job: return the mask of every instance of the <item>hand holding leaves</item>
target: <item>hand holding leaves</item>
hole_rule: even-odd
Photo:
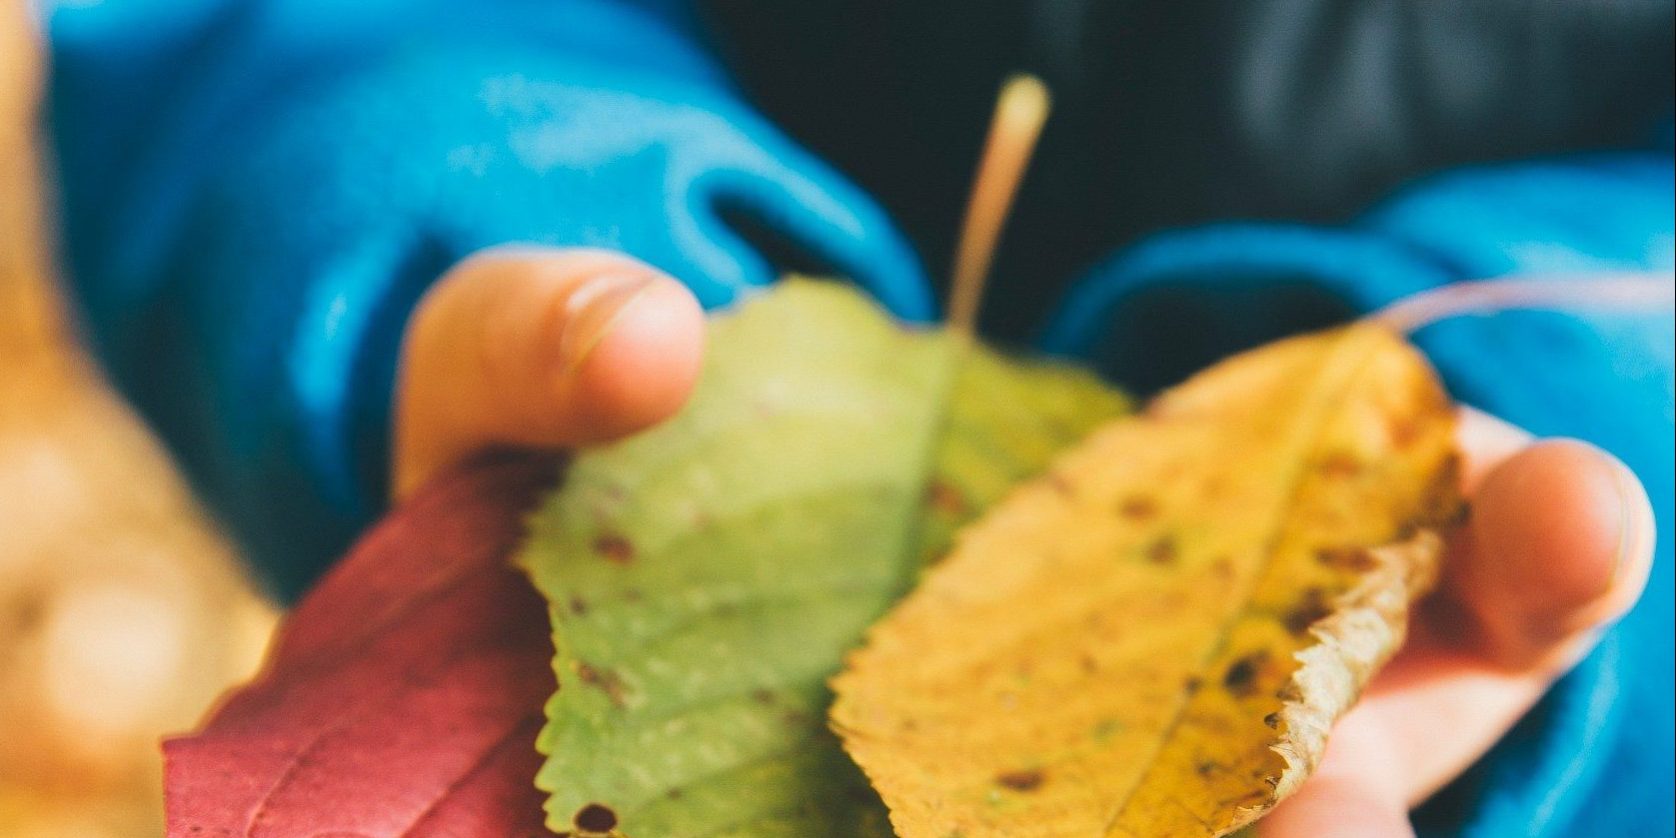
[[[1007,362],[980,350],[960,359],[938,335],[903,333],[840,290],[792,283],[720,321],[700,399],[667,427],[580,457],[570,479],[548,503],[525,561],[550,599],[562,687],[549,707],[542,780],[557,829],[604,804],[627,835],[871,834],[885,830],[883,810],[822,727],[823,679],[865,625],[962,524],[1123,404],[1083,374]],[[1436,543],[1423,526],[1449,509],[1450,411],[1411,352],[1390,336],[1358,327],[1339,335],[1296,339],[1222,365],[1159,403],[1145,419],[1121,420],[1004,501],[909,602],[988,585],[996,619],[927,630],[916,642],[978,664],[1031,648],[981,639],[1026,625],[1052,630],[1061,605],[1086,600],[1114,626],[1156,610],[1130,646],[1093,628],[1065,635],[1099,653],[1055,666],[979,668],[971,706],[1039,689],[1053,715],[1072,720],[1111,701],[1148,711],[1145,684],[1165,684],[1202,734],[1158,736],[1132,797],[1163,796],[1114,813],[1134,822],[1094,820],[1090,830],[1212,829],[1178,819],[1180,779],[1226,793],[1208,802],[1237,824],[1320,754],[1320,734],[1399,639],[1406,601],[1425,585]],[[1341,726],[1316,778],[1260,825],[1268,835],[1385,834],[1405,828],[1403,810],[1481,752],[1588,645],[1592,628],[1631,602],[1645,573],[1647,532],[1638,488],[1597,452],[1561,443],[1516,456],[1484,482],[1471,532],[1418,617],[1413,641]],[[425,835],[427,795],[446,813],[465,813],[447,790],[499,776],[492,788],[527,789],[534,762],[464,759],[459,729],[387,742],[406,758],[380,757],[369,732],[410,726],[412,671],[435,673],[439,690],[486,712],[442,715],[515,731],[534,709],[472,696],[486,681],[447,674],[480,653],[470,629],[404,645],[387,635],[422,629],[344,615],[372,614],[356,584],[390,601],[447,610],[491,576],[505,599],[468,608],[484,619],[533,622],[527,589],[497,561],[470,560],[471,573],[448,571],[477,548],[425,532],[478,514],[465,494],[458,509],[404,513],[376,542],[438,572],[377,575],[353,558],[313,597],[293,616],[291,636],[361,638],[324,657],[280,652],[267,679],[231,702],[202,735],[171,744],[170,812],[241,835],[338,825],[372,835]],[[1039,719],[1009,709],[977,718],[951,745],[984,741],[953,764],[982,782],[976,820],[1014,817],[1067,788],[1084,792],[1044,816],[1069,820],[1112,808],[1100,785],[1118,774],[1064,771],[1146,726],[1088,726],[1090,747],[1057,762],[1014,759],[1044,741],[1004,735]],[[583,441],[588,407],[556,405],[540,374],[520,378],[456,363],[456,393],[479,400],[445,422],[459,451],[476,442]],[[1523,441],[1472,416],[1462,424],[1468,481]],[[1158,649],[1221,614],[1229,642],[1199,655],[1157,655]],[[1284,698],[1278,684],[1295,684],[1303,714],[1230,714],[1242,704]],[[552,689],[545,651],[527,647],[515,682]],[[334,771],[344,776],[342,801],[295,793]],[[1135,540],[1103,566],[1066,546]],[[880,785],[910,825],[916,800],[896,778]],[[1131,673],[1080,690],[1051,688],[1057,681],[1089,679],[1111,664]],[[1277,576],[1232,561],[1241,548],[1291,570]],[[936,678],[913,654],[880,677]],[[874,743],[887,750],[936,742],[921,731]],[[385,766],[377,785],[350,785],[369,758]],[[536,397],[497,427],[494,404]],[[588,386],[633,385],[632,364]],[[488,346],[493,329],[479,324],[457,346]],[[1198,504],[1214,481],[1238,503]],[[1301,745],[1287,763],[1266,749],[1282,739]],[[1222,555],[1228,547],[1229,584],[1208,585]],[[934,770],[906,777],[945,795]],[[1178,680],[1139,677],[1186,665]],[[1097,505],[1103,524],[1074,526]],[[289,706],[334,708],[302,719]],[[382,651],[392,642],[412,654],[399,660]],[[564,413],[544,426],[542,403]]]

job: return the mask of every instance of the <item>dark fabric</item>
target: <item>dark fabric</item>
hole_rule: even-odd
[[[1222,218],[1339,221],[1416,175],[1455,165],[1579,150],[1644,147],[1673,100],[1673,4],[1669,0],[1580,2],[1513,0],[1228,0],[1212,3],[1175,0],[797,0],[718,0],[707,5],[711,26],[745,89],[772,118],[878,196],[921,247],[933,277],[945,275],[955,228],[997,84],[1011,70],[1037,71],[1052,84],[1057,106],[997,263],[997,291],[1008,303],[987,308],[987,326],[1014,337],[1037,326],[1047,301],[1080,269],[1143,232]]]

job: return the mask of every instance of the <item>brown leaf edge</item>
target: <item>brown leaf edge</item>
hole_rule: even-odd
[[[1309,631],[1317,642],[1295,655],[1300,665],[1282,689],[1283,705],[1277,716],[1278,742],[1271,748],[1287,762],[1267,803],[1241,810],[1229,833],[1253,822],[1297,790],[1316,769],[1325,750],[1331,729],[1353,706],[1370,680],[1405,643],[1412,606],[1434,588],[1445,544],[1438,531],[1423,528],[1406,539],[1363,551],[1373,569],[1353,588],[1335,599],[1327,616],[1315,623]]]

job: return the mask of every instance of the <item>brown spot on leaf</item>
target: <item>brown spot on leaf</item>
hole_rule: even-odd
[[[1200,761],[1195,766],[1195,772],[1202,778],[1207,778],[1216,773],[1219,768],[1218,764],[1210,761]]]
[[[1353,454],[1343,451],[1334,451],[1328,453],[1320,462],[1318,466],[1321,473],[1329,477],[1344,478],[1353,477],[1362,471],[1363,465]]]
[[[1313,587],[1306,590],[1300,598],[1284,615],[1283,622],[1288,631],[1295,635],[1302,634],[1317,622],[1331,613],[1331,607],[1324,591],[1320,588]]]
[[[1399,449],[1406,449],[1420,438],[1421,425],[1414,417],[1407,415],[1396,415],[1391,418],[1388,429],[1393,445]]]
[[[1184,682],[1183,687],[1184,691],[1190,694],[1195,693],[1203,687],[1203,679],[1197,675],[1189,676]]]
[[[926,488],[926,503],[933,509],[944,514],[957,516],[964,514],[967,510],[966,502],[959,492],[946,483],[940,480],[934,480]]]
[[[1166,535],[1157,539],[1145,549],[1146,559],[1154,564],[1161,565],[1169,565],[1174,563],[1178,557],[1179,552],[1176,538],[1172,535]]]
[[[1062,475],[1055,472],[1049,472],[1045,478],[1048,484],[1058,493],[1069,498],[1076,493],[1073,484]]]
[[[1268,656],[1267,651],[1258,651],[1244,656],[1231,663],[1225,673],[1222,682],[1225,689],[1236,697],[1247,697],[1255,691],[1257,677]]]
[[[618,534],[606,533],[598,536],[593,543],[593,548],[596,554],[613,563],[623,565],[631,564],[635,557],[635,551],[631,542],[626,538]]]
[[[1016,792],[1025,793],[1031,792],[1039,788],[1045,781],[1045,776],[1042,771],[1035,769],[1030,770],[1008,771],[997,776],[995,782],[1002,787]]]
[[[616,813],[610,807],[596,803],[590,803],[578,811],[573,818],[573,825],[581,831],[591,833],[607,833],[616,828],[618,821]]]
[[[774,696],[773,692],[765,688],[759,688],[752,691],[751,696],[752,700],[759,704],[767,705],[774,703]]]
[[[1142,495],[1132,495],[1122,500],[1119,506],[1119,514],[1130,520],[1141,521],[1151,519],[1157,514],[1159,508],[1156,500],[1150,496]]]
[[[621,680],[614,672],[599,669],[585,662],[576,662],[575,669],[578,679],[587,685],[603,691],[614,706],[620,708],[625,706],[625,688]]]
[[[1378,564],[1377,560],[1365,547],[1347,547],[1345,548],[1324,548],[1317,551],[1316,558],[1320,564],[1340,570],[1364,573],[1373,570]]]
[[[573,596],[570,600],[569,605],[571,612],[577,616],[584,616],[588,611],[589,607],[587,601],[580,596]]]
[[[1469,507],[1460,496],[1459,490],[1461,463],[1458,453],[1451,453],[1442,468],[1434,474],[1425,494],[1426,502],[1417,515],[1403,526],[1400,538],[1406,538],[1419,528],[1429,528],[1446,530],[1465,523],[1470,513]]]
[[[1264,717],[1263,721],[1265,725],[1272,729],[1278,729],[1281,719],[1280,713],[1269,713]]]

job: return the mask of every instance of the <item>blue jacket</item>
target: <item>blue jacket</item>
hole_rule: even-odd
[[[717,306],[742,287],[771,281],[786,258],[851,275],[907,318],[929,317],[931,297],[913,252],[874,202],[755,115],[695,38],[694,18],[681,2],[376,0],[328,6],[319,1],[64,4],[53,16],[53,129],[61,171],[66,256],[95,342],[118,383],[148,415],[277,589],[298,592],[381,507],[391,384],[401,327],[418,294],[451,264],[483,246],[516,241],[615,246],[672,272]],[[1289,332],[1343,319],[1447,281],[1525,272],[1672,265],[1672,166],[1668,140],[1654,150],[1527,162],[1443,174],[1412,186],[1341,227],[1226,224],[1162,234],[1124,249],[1077,284],[1041,338],[1045,349],[1085,357],[1128,385],[1150,390],[1228,352]],[[1647,598],[1493,755],[1419,814],[1428,835],[1558,836],[1672,832],[1671,554],[1663,539]],[[1673,342],[1669,313],[1638,317],[1511,313],[1433,325],[1418,337],[1459,397],[1538,432],[1589,438],[1624,458],[1648,484],[1663,533],[1672,532]]]

